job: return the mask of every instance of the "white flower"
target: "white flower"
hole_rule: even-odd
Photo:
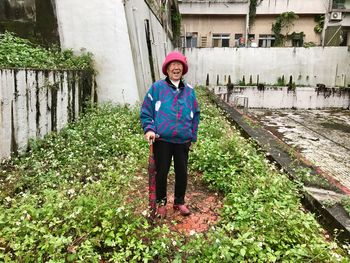
[[[192,236],[192,235],[196,234],[195,230],[191,230],[189,234]]]
[[[143,216],[147,216],[148,213],[147,210],[144,210],[142,213]]]
[[[75,190],[73,189],[69,189],[67,192],[68,195],[73,195],[75,192]]]

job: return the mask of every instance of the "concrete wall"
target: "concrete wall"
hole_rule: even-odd
[[[216,48],[186,49],[185,53],[188,58],[189,66],[189,71],[186,78],[190,83],[195,84],[202,85],[206,83],[207,73],[209,76],[210,85],[216,85],[218,76],[220,84],[225,84],[225,76],[227,83],[229,75],[232,83],[237,83],[245,77],[245,82],[249,84],[250,76],[252,76],[252,83],[258,83],[276,84],[278,78],[284,76],[286,84],[292,75],[292,81],[299,85],[314,86],[318,83],[322,83],[329,87],[338,86],[348,86],[350,83],[350,53],[347,47],[316,47],[312,48]]]
[[[257,7],[256,11],[257,15],[264,14],[272,14],[279,15],[280,13],[292,11],[299,14],[323,14],[327,12],[329,5],[329,0],[307,0],[309,1],[301,0],[263,0]],[[234,2],[230,1],[209,1],[203,2],[194,0],[196,1],[179,1],[180,9],[181,14],[195,14],[199,15],[208,14],[249,14],[249,5],[248,1],[238,1]]]
[[[57,27],[57,23],[52,0],[0,0],[0,34],[6,31],[14,32],[17,36],[31,40],[46,46],[59,45],[59,39]]]
[[[107,102],[107,101],[133,104],[138,101],[139,97],[136,78],[135,67],[132,57],[130,41],[126,20],[123,2],[122,0],[106,0],[102,3],[98,0],[55,0],[56,9],[61,45],[64,48],[71,48],[77,52],[81,52],[81,50],[86,50],[94,54],[95,66],[97,73],[96,79],[98,86],[98,102]]]
[[[71,48],[77,52],[85,50],[93,53],[97,72],[98,102],[108,102],[134,104],[141,100],[152,83],[151,70],[145,30],[145,20],[149,20],[150,39],[152,54],[152,62],[156,79],[163,77],[161,73],[161,65],[165,56],[172,48],[172,44],[160,22],[152,12],[151,8],[142,0],[105,0],[102,5],[100,0],[55,0],[61,45],[64,48]]]
[[[257,7],[256,11],[257,15],[262,14],[274,14],[279,15],[280,13],[293,11],[298,14],[325,14],[328,10],[329,4],[329,0],[306,0],[308,1],[302,0],[263,0]]]
[[[134,0],[125,1],[125,13],[129,31],[128,30],[131,45],[131,49],[137,82],[139,100],[143,100],[143,98],[153,81],[151,75],[151,64],[153,64],[155,81],[164,77],[161,71],[162,64],[167,53],[171,51],[173,47],[171,40],[170,40],[160,22],[145,2],[146,1]],[[149,57],[150,53],[148,49],[147,42],[148,39],[151,48],[152,58],[152,62],[150,62]],[[149,24],[149,37],[147,39],[146,28],[147,19]]]
[[[299,87],[294,90],[291,90],[286,87],[267,87],[263,89],[259,89],[256,87],[235,87],[229,97],[229,102],[242,107],[244,102],[244,97],[248,98],[248,107],[251,108],[285,109],[315,109],[338,108],[348,109],[350,106],[350,89],[330,88],[321,88]],[[225,85],[224,87],[213,87],[213,91],[226,101],[227,101],[227,89]]]
[[[83,111],[84,100],[93,98],[94,90],[92,76],[82,71],[45,71],[23,70],[0,69],[0,159],[7,158],[12,154],[20,153],[26,150],[29,139],[41,138],[50,131],[57,131],[64,127],[68,122],[77,119],[79,112]]]
[[[3,0],[1,1],[0,2],[0,21],[4,21],[13,20],[25,22],[26,21],[35,21],[36,16],[35,11],[35,0],[18,1],[14,0]]]
[[[188,14],[205,15],[212,14],[216,15],[221,14],[219,15],[240,14],[249,14],[249,5],[248,0],[243,0],[241,1],[236,1],[234,2],[230,1],[224,2],[226,1],[220,1],[216,2],[212,1],[205,2],[195,1],[179,1],[180,14]]]

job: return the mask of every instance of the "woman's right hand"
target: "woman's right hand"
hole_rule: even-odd
[[[151,131],[146,132],[145,137],[145,138],[149,144],[150,144],[154,143],[156,136],[154,132],[150,130]]]

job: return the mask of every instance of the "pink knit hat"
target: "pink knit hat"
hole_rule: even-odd
[[[176,51],[171,51],[166,57],[164,62],[162,66],[162,71],[164,75],[168,75],[167,70],[168,65],[172,62],[174,61],[178,61],[182,63],[183,65],[183,75],[185,75],[186,74],[188,70],[188,66],[186,57],[181,53]]]

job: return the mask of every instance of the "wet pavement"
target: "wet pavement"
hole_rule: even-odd
[[[297,150],[301,155],[315,166],[322,172],[333,178],[343,186],[350,190],[350,110],[285,110],[249,109],[249,114],[253,119],[257,119],[263,126],[266,129]]]

